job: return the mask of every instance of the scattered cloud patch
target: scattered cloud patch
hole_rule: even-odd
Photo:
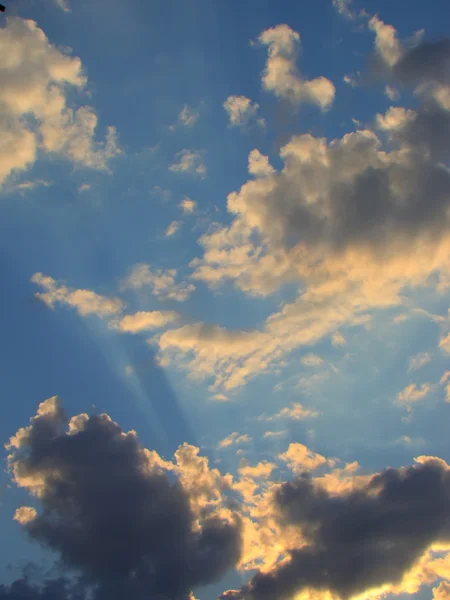
[[[189,174],[197,176],[203,179],[207,174],[207,168],[203,161],[203,155],[204,153],[198,150],[190,149],[183,149],[175,154],[175,162],[169,166],[169,170],[173,172]]]

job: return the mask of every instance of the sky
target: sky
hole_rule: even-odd
[[[223,2],[207,0],[8,0],[0,22],[0,297],[1,356],[0,600],[314,600],[400,598],[450,600],[450,162],[450,6],[446,0],[340,0]]]

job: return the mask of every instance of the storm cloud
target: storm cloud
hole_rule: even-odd
[[[428,457],[415,466],[399,469],[388,469],[370,478],[367,483],[348,493],[337,495],[317,486],[309,476],[304,475],[291,482],[283,483],[274,493],[274,502],[281,525],[298,527],[305,541],[304,547],[288,549],[289,560],[267,573],[258,573],[240,591],[230,591],[223,594],[222,599],[268,600],[272,599],[287,600],[307,589],[329,591],[341,598],[348,598],[381,585],[399,583],[404,575],[434,543],[450,542],[450,468],[442,460]]]
[[[82,414],[68,420],[56,396],[41,404],[29,427],[19,430],[10,442],[9,466],[18,485],[26,489],[37,498],[38,511],[31,507],[20,507],[15,516],[30,537],[60,554],[62,565],[80,576],[95,598],[146,598],[187,600],[193,587],[212,582],[220,578],[239,561],[241,546],[240,525],[238,515],[211,513],[200,519],[193,512],[188,491],[177,476],[173,463],[166,463],[155,453],[141,447],[134,432],[125,433],[105,414],[90,416]],[[2,590],[5,597],[13,598],[15,589],[24,582]],[[42,588],[29,587],[43,597],[48,597]]]

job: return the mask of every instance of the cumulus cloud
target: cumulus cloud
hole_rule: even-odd
[[[51,44],[45,34],[34,21],[8,17],[5,27],[0,30],[0,53],[8,58],[0,68],[0,101],[1,109],[0,128],[2,140],[0,167],[0,184],[4,183],[8,176],[29,169],[43,152],[52,153],[65,158],[79,165],[96,169],[107,169],[108,161],[119,153],[115,128],[109,127],[104,141],[97,141],[96,134],[98,119],[94,110],[90,106],[73,107],[68,100],[75,92],[83,90],[87,83],[80,59],[64,53]]]
[[[301,532],[304,543],[288,548],[286,560],[277,564],[274,568],[259,572],[239,590],[230,590],[222,595],[221,599],[263,600],[274,598],[292,599],[302,592],[314,591],[346,598],[369,592],[375,597],[392,590],[410,589],[414,593],[424,580],[427,566],[420,561],[434,543],[448,545],[450,538],[449,517],[450,469],[444,461],[430,457],[419,457],[417,465],[399,469],[388,469],[367,479],[355,488],[338,493],[328,491],[309,476],[303,475],[292,481],[280,485],[274,492],[274,502],[282,528],[294,528]],[[419,571],[410,575],[415,565]]]
[[[196,288],[193,284],[182,282],[177,283],[177,271],[174,269],[153,269],[150,265],[143,263],[138,263],[131,268],[130,273],[122,282],[121,288],[124,290],[129,289],[134,289],[138,290],[145,287],[149,287],[152,294],[161,300],[174,300],[180,302],[186,301]]]
[[[352,20],[356,17],[356,13],[351,7],[353,0],[332,0],[332,4],[339,14],[348,19]]]
[[[229,118],[229,123],[231,127],[242,127],[248,125],[256,116],[260,106],[255,102],[253,102],[248,98],[244,96],[238,96],[232,95],[227,98],[223,105],[223,107],[227,113]]]
[[[297,473],[305,471],[312,471],[324,465],[334,466],[336,461],[332,459],[328,459],[321,455],[313,451],[303,444],[299,443],[290,443],[286,452],[279,455],[279,458],[287,463],[288,467],[293,471]]]
[[[37,498],[38,511],[22,507],[15,516],[29,537],[59,554],[63,568],[72,569],[79,578],[78,586],[83,597],[138,598],[149,597],[188,600],[193,587],[213,582],[221,577],[238,562],[241,550],[240,518],[231,511],[210,510],[207,514],[194,513],[194,507],[209,500],[209,481],[215,482],[215,472],[208,469],[206,459],[199,463],[197,459],[198,449],[185,445],[178,450],[175,463],[164,461],[156,452],[145,449],[138,443],[136,433],[132,431],[125,433],[105,414],[94,416],[81,414],[71,419],[67,418],[58,398],[54,397],[42,403],[29,426],[19,430],[8,445],[8,465],[16,484]],[[12,597],[13,589],[2,587],[0,597]],[[201,464],[204,476],[201,482],[197,478]],[[16,589],[26,588],[26,582],[16,583]]]
[[[102,317],[109,317],[119,313],[123,310],[125,306],[122,300],[115,298],[109,298],[98,294],[92,290],[84,289],[76,289],[70,288],[49,276],[40,273],[36,273],[32,276],[31,281],[44,288],[45,292],[38,292],[34,295],[52,309],[57,304],[66,305],[76,309],[81,316],[86,316],[92,314]]]
[[[173,172],[191,174],[199,177],[203,179],[207,174],[207,168],[203,161],[203,152],[192,149],[184,149],[176,153],[175,158],[175,162],[169,166],[169,170]]]
[[[268,57],[262,79],[263,88],[277,96],[288,100],[296,105],[306,102],[318,105],[323,110],[328,109],[334,100],[335,92],[334,86],[326,77],[321,77],[311,80],[303,80],[296,66],[296,60],[301,36],[287,25],[282,24],[261,32],[258,41],[268,47]]]
[[[179,206],[185,215],[186,214],[194,214],[197,209],[197,202],[187,197],[185,197],[179,204]]]
[[[248,162],[248,170],[250,174],[259,177],[264,177],[272,174],[276,171],[270,164],[267,156],[263,155],[258,149],[254,149],[249,153]]]

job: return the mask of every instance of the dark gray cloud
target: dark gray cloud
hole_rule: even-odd
[[[348,598],[371,588],[400,581],[403,575],[434,542],[450,541],[450,471],[442,461],[430,458],[422,464],[402,469],[388,469],[376,475],[363,487],[350,493],[337,496],[317,487],[309,477],[304,476],[283,485],[276,491],[274,501],[279,513],[280,521],[285,525],[298,526],[309,544],[302,548],[289,550],[290,561],[267,573],[258,573],[242,590],[226,592],[221,598],[253,600],[288,600],[306,588],[328,590],[342,598]]]
[[[156,464],[150,453],[142,448],[133,433],[126,434],[106,415],[77,417],[66,432],[67,421],[57,398],[42,404],[28,429],[18,431],[9,461],[17,483],[37,495],[40,507],[36,516],[30,519],[20,519],[29,536],[60,555],[62,565],[78,573],[96,598],[141,598],[187,600],[192,588],[218,580],[239,560],[241,543],[239,519],[225,520],[213,515],[203,519],[197,529],[188,494],[175,475]]]
[[[434,81],[444,84],[450,82],[450,39],[443,39],[436,41],[425,41],[420,43],[416,46],[407,50],[395,64],[393,67],[393,77],[399,82],[411,85],[416,85],[426,81]]]

